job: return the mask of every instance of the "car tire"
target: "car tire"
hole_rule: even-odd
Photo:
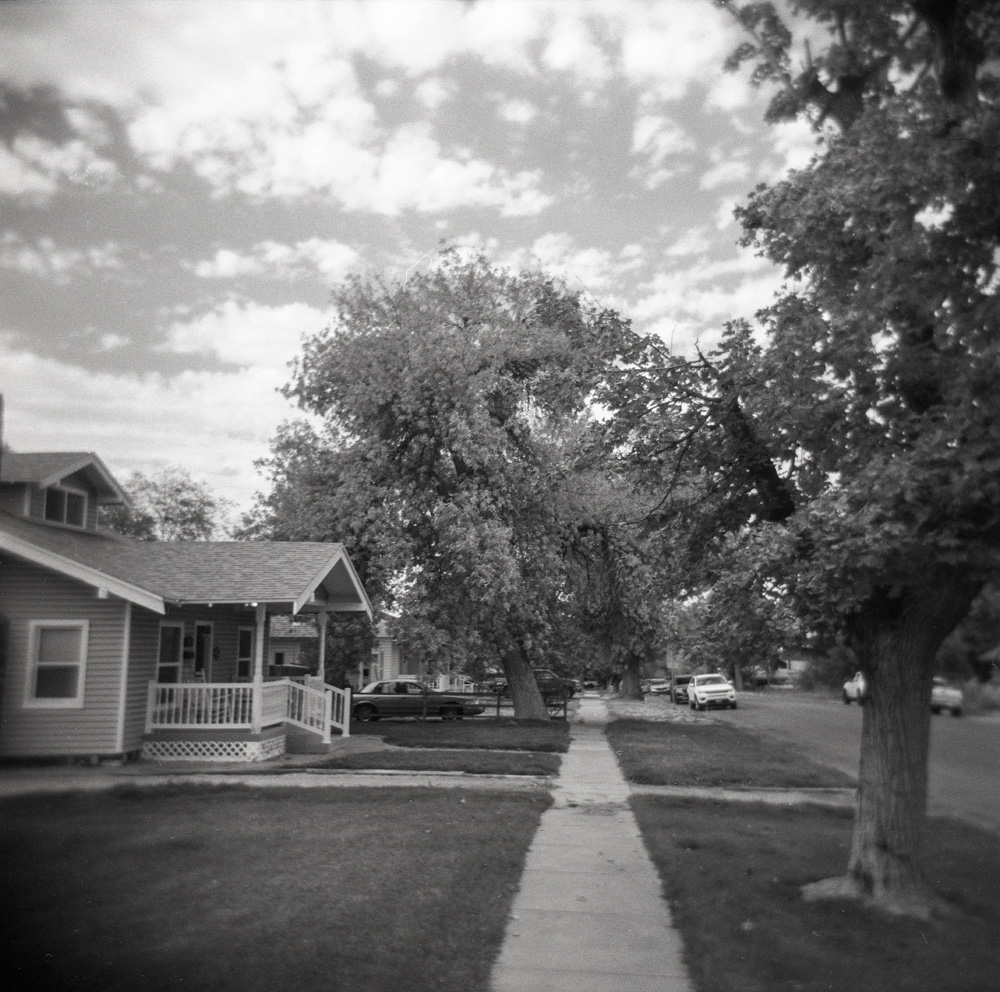
[[[730,704],[732,709],[737,709],[737,703],[735,700]]]
[[[440,716],[442,720],[448,721],[460,719],[462,715],[462,711],[458,706],[450,705],[442,708],[440,712]]]
[[[372,706],[368,704],[364,704],[355,708],[353,712],[353,719],[359,722],[373,722],[379,719],[376,709]]]
[[[845,690],[842,694],[843,702],[846,705],[850,705],[851,699]]]
[[[961,717],[962,713],[963,712],[961,708],[955,708],[951,710],[951,715],[954,717]]]
[[[941,712],[941,707],[933,706],[932,705],[931,710],[931,711],[933,715],[939,715]]]
[[[693,711],[697,709],[696,705],[694,701],[689,699],[689,708]]]

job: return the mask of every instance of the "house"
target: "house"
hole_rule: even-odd
[[[98,529],[98,507],[128,498],[98,456],[89,452],[15,454],[7,451],[0,460],[0,758],[143,756],[162,759],[257,760],[331,741],[331,728],[349,734],[349,695],[315,677],[266,679],[265,659],[274,656],[268,623],[273,615],[312,615],[318,638],[319,673],[323,672],[325,633],[329,613],[373,611],[347,553],[341,544],[261,542],[139,542]]]

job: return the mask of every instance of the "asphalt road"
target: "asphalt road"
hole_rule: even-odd
[[[1000,720],[995,715],[953,717],[943,714],[933,717],[930,754],[929,808],[932,815],[956,816],[1000,833]],[[859,758],[862,711],[857,705],[789,690],[740,693],[740,709],[712,712],[714,718],[798,744],[814,759],[842,770],[856,778]]]

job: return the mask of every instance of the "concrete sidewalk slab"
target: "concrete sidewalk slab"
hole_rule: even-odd
[[[601,700],[585,698],[581,704],[570,747],[553,790],[554,806],[546,812],[530,848],[500,954],[492,973],[492,992],[652,992],[691,992],[679,936],[674,929],[655,869],[649,858],[628,802],[629,790],[601,728],[607,717]]]

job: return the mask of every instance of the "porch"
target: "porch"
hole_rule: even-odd
[[[152,682],[148,683],[143,757],[155,760],[261,761],[286,753],[288,733],[300,736],[305,733],[317,743],[330,744],[334,730],[349,737],[351,692],[328,685],[317,677],[306,676],[301,679],[283,678],[274,680],[237,683],[166,683]]]

